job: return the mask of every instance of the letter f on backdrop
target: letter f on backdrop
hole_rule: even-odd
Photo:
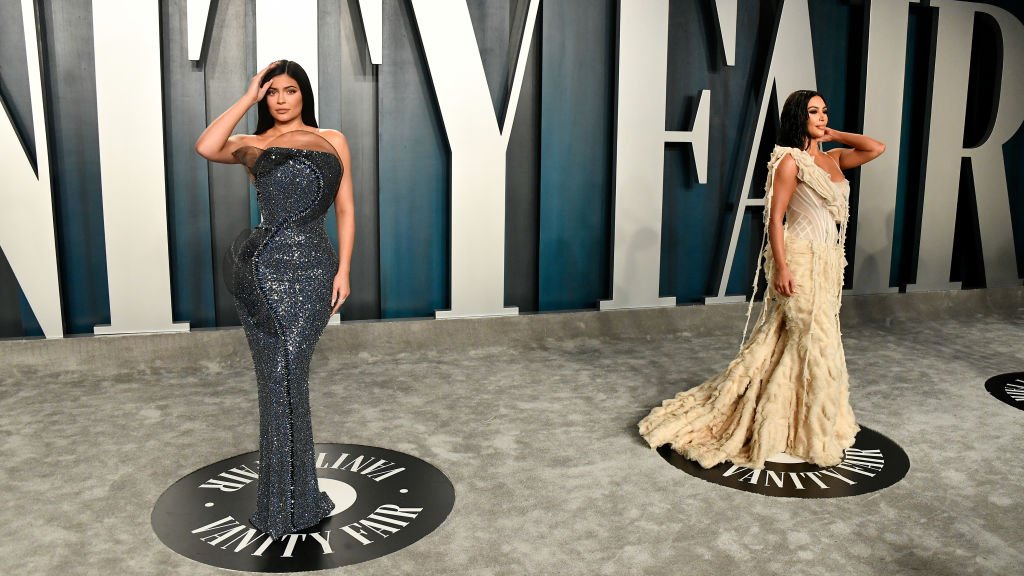
[[[535,26],[540,0],[530,0],[504,121],[496,117],[466,0],[411,0],[435,93],[442,116],[451,152],[451,310],[437,312],[437,318],[516,315],[518,308],[504,308],[505,195],[506,155]]]

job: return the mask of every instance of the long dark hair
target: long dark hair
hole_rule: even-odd
[[[781,146],[798,148],[805,151],[811,143],[807,133],[808,114],[807,109],[808,102],[815,96],[824,97],[815,90],[797,90],[788,96],[783,106],[780,116],[780,126],[777,136],[776,143]]]
[[[314,96],[309,78],[303,68],[295,61],[280,60],[271,69],[266,72],[261,80],[261,86],[276,76],[285,74],[296,80],[302,97],[302,104],[301,119],[305,125],[318,128],[315,115]],[[266,94],[258,103],[257,110],[258,114],[255,134],[262,134],[274,126],[275,121],[269,110],[266,100]]]

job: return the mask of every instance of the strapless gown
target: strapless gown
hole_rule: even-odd
[[[858,429],[849,400],[848,375],[840,331],[839,313],[845,263],[844,247],[849,210],[849,182],[834,182],[807,152],[794,148],[776,147],[770,160],[765,203],[770,207],[775,169],[786,155],[796,160],[798,183],[785,215],[785,257],[796,284],[796,293],[788,298],[774,291],[775,266],[770,247],[762,247],[768,287],[762,312],[751,335],[725,370],[696,387],[679,393],[653,409],[639,424],[639,432],[653,449],[668,443],[678,453],[708,469],[725,461],[761,469],[768,458],[783,452],[823,467],[839,464],[846,449],[853,445]],[[764,210],[767,231],[769,210]]]
[[[309,132],[288,137],[290,133],[276,139],[292,146],[244,147],[234,154],[252,174],[262,220],[235,255],[234,274],[235,304],[251,351],[257,379],[260,422],[258,480],[256,509],[249,522],[275,539],[317,524],[335,508],[327,494],[319,490],[315,467],[308,383],[308,372],[313,351],[329,319],[331,290],[339,259],[324,229],[324,220],[344,172],[339,158],[324,148],[325,139]]]

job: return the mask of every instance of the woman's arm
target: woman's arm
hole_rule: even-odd
[[[774,175],[771,203],[766,209],[770,210],[769,219],[768,235],[775,265],[775,273],[772,279],[774,289],[778,293],[785,296],[792,296],[796,291],[796,285],[787,263],[785,250],[784,231],[784,216],[796,187],[797,181],[797,168],[795,160],[788,154],[779,162]]]
[[[264,73],[274,64],[270,64],[253,77],[245,94],[227,110],[219,116],[205,129],[196,142],[195,149],[202,156],[211,161],[230,164],[238,162],[233,155],[234,151],[243,144],[248,135],[238,135],[232,136],[232,132],[245,115],[249,108],[263,97],[269,85],[261,83]]]
[[[338,243],[339,264],[332,291],[332,314],[336,313],[350,294],[349,274],[355,236],[354,197],[352,179],[352,167],[350,150],[347,140],[341,132],[331,131],[329,135],[329,140],[335,147],[339,154],[344,171],[343,177],[336,194],[334,203],[335,207]]]
[[[841,169],[845,170],[857,167],[879,157],[885,150],[885,144],[867,136],[853,133],[848,133],[826,128],[824,137],[819,141],[824,142],[837,142],[853,148],[829,149],[828,153],[838,162]]]

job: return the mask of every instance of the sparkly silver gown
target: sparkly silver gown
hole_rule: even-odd
[[[260,454],[256,509],[250,520],[251,525],[276,538],[316,525],[335,507],[328,495],[319,490],[315,469],[308,383],[308,372],[313,351],[329,319],[332,285],[339,259],[324,230],[324,219],[337,191],[344,168],[329,143],[315,133],[294,131],[277,137],[266,150],[246,146],[236,152],[235,157],[251,171],[262,219],[235,255],[234,276],[235,304],[249,344],[257,378],[260,421]]]

